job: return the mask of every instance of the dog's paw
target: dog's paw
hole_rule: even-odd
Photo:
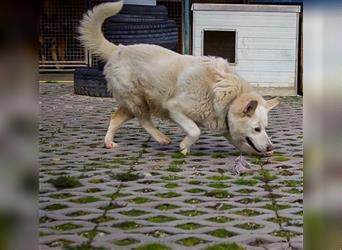
[[[157,141],[162,145],[167,145],[171,143],[171,140],[166,136],[162,138],[157,139],[159,140]]]
[[[119,144],[116,143],[112,141],[110,142],[105,142],[104,147],[108,149],[110,149],[114,148],[119,147]]]
[[[186,155],[190,153],[190,147],[185,144],[186,143],[181,142],[180,145],[180,152],[184,155]]]

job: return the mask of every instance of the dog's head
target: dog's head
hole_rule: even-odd
[[[267,156],[273,154],[273,146],[266,132],[266,128],[268,124],[268,112],[273,108],[279,104],[279,102],[277,98],[272,99],[267,101],[255,92],[250,92],[237,96],[230,106],[226,119],[228,124],[229,134],[231,141],[237,148],[246,153]]]

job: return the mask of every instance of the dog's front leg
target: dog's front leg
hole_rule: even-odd
[[[194,121],[193,121],[187,117],[187,116],[180,112],[174,111],[170,111],[170,118],[180,126],[182,127],[187,134],[187,135],[182,141],[180,144],[180,149],[181,153],[185,155],[189,153],[191,145],[195,143],[198,139],[200,135],[200,130]]]

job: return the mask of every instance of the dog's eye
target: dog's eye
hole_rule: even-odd
[[[256,133],[257,132],[261,132],[261,128],[259,127],[258,127],[254,129]]]

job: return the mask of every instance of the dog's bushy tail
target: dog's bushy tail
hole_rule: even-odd
[[[83,45],[83,46],[102,59],[106,61],[110,58],[111,54],[116,50],[117,46],[107,40],[104,36],[102,32],[102,25],[105,19],[118,13],[121,9],[123,5],[123,0],[116,2],[111,2],[100,4],[96,6],[91,10],[84,14],[83,18],[80,23],[78,30],[79,34],[80,34],[79,39]]]

